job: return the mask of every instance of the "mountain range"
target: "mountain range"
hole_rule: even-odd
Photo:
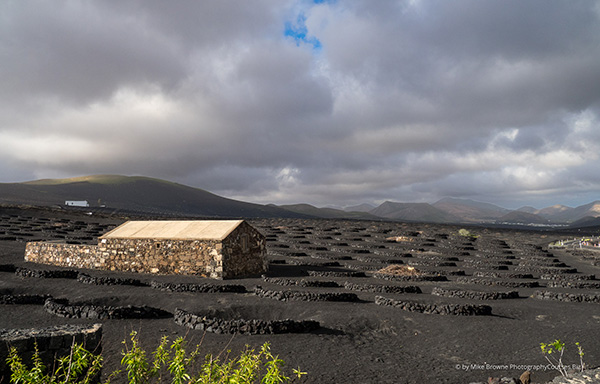
[[[64,179],[47,179],[18,183],[0,183],[0,204],[23,204],[39,206],[53,206],[63,208],[66,200],[85,200],[89,202],[89,210],[117,211],[125,213],[166,216],[241,217],[255,218],[268,217],[319,218],[389,220],[442,223],[543,225],[568,224],[575,226],[600,225],[600,200],[576,207],[559,205],[538,209],[527,207],[511,210],[488,203],[464,199],[444,198],[432,204],[424,203],[404,203],[387,201],[378,206],[363,204],[343,209],[320,208],[307,204],[281,205],[262,205],[225,198],[201,189],[159,179],[137,176],[95,175]]]
[[[63,179],[46,179],[20,183],[0,183],[0,204],[21,204],[64,207],[65,201],[70,200],[81,201],[86,200],[90,206],[90,210],[100,209],[111,212],[117,211],[127,214],[140,214],[164,216],[246,217],[301,217],[305,216],[276,207],[243,202],[218,196],[207,191],[159,179],[135,176],[101,175]]]

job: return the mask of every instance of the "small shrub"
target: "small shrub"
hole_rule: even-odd
[[[37,344],[35,342],[35,348],[32,360],[32,367],[28,368],[24,363],[14,347],[11,347],[7,361],[11,371],[10,383],[19,384],[88,384],[96,381],[102,366],[102,356],[94,354],[84,349],[82,344],[73,343],[71,347],[70,354],[61,358],[57,359],[56,370],[50,373],[46,373],[46,368],[41,359]]]
[[[546,344],[547,343],[540,343],[540,346],[542,353],[548,362],[556,369],[560,372],[563,377],[567,378],[568,376],[567,368],[564,364],[562,360],[563,355],[565,350],[565,343],[561,342],[561,340],[557,339],[554,342]],[[584,354],[583,349],[577,341],[575,344],[577,346],[580,359],[580,369],[582,373],[584,370],[583,356]]]
[[[471,232],[466,229],[463,228],[458,231],[459,236],[466,237],[472,239],[476,239],[480,236],[471,233]]]
[[[107,379],[106,384],[116,377],[126,375],[128,384],[140,384],[159,383],[167,381],[174,384],[251,384],[255,383],[268,384],[288,383],[291,379],[283,372],[284,361],[270,351],[270,343],[264,343],[258,352],[248,347],[237,357],[230,358],[230,350],[224,360],[209,354],[200,363],[200,344],[188,353],[186,341],[181,336],[169,345],[168,337],[163,337],[158,347],[150,355],[140,347],[136,332],[132,332],[130,342],[123,341],[124,347],[121,363],[122,369],[111,373]],[[70,354],[57,360],[55,372],[47,373],[36,345],[32,361],[32,368],[28,368],[19,356],[15,348],[11,348],[7,362],[11,370],[10,382],[14,384],[88,384],[96,381],[102,365],[102,357],[85,350],[82,345],[73,343]],[[307,374],[299,369],[293,369],[293,376],[298,379]]]

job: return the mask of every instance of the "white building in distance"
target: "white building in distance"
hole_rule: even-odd
[[[87,200],[79,201],[78,201],[69,200],[65,201],[65,206],[82,207],[89,207],[89,203]]]

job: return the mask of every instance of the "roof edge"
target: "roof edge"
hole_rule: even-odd
[[[243,223],[246,221],[242,219],[237,220],[129,220],[125,222],[113,229],[102,235],[98,237],[99,240],[104,239],[110,238],[110,235],[129,223],[136,222],[202,222],[226,222],[234,224],[231,228],[220,237],[209,238],[205,238],[205,240],[216,240],[221,241],[228,237],[231,233]],[[126,239],[153,239],[153,237],[128,237],[124,236],[122,237],[112,237],[113,238]],[[191,238],[183,238],[171,237],[168,239],[179,240],[196,240]],[[197,238],[197,240],[202,240],[202,238]]]

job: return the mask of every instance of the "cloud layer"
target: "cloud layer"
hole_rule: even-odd
[[[512,207],[528,204],[539,207],[556,203],[576,205],[595,200],[600,189],[600,159],[600,1],[449,1],[421,0],[391,2],[278,0],[198,2],[194,1],[40,2],[6,1],[0,5],[0,182],[106,173],[153,176],[200,187],[225,196],[255,202],[333,204],[379,203],[386,200],[433,202],[445,196],[477,199]]]

